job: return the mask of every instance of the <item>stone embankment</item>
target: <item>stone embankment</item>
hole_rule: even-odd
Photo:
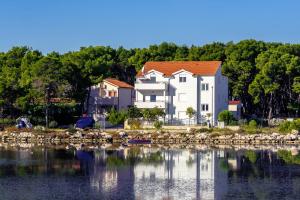
[[[0,143],[31,143],[46,144],[91,143],[95,144],[102,143],[125,143],[132,139],[137,139],[150,140],[152,144],[197,144],[220,145],[231,145],[252,144],[256,145],[275,144],[300,144],[300,134],[297,132],[293,132],[289,134],[281,134],[277,133],[267,134],[253,134],[229,133],[223,134],[212,132],[213,133],[208,132],[196,133],[184,131],[176,133],[177,132],[167,132],[145,131],[126,131],[121,131],[109,133],[110,132],[92,131],[78,131],[74,133],[60,131],[58,132],[43,132],[27,131],[22,132],[16,131],[10,132],[6,131],[0,132]]]

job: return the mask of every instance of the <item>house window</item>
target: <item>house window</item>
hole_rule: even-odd
[[[179,82],[186,82],[186,76],[184,75],[180,75],[179,78]]]
[[[178,101],[181,102],[186,102],[187,100],[186,94],[184,93],[179,93],[178,96]]]
[[[150,102],[156,102],[156,95],[150,95]]]
[[[201,90],[204,91],[208,91],[209,89],[209,84],[207,83],[202,83],[201,86]]]
[[[156,82],[156,77],[153,73],[151,76],[150,74],[150,78],[151,82]]]
[[[109,91],[108,96],[111,97],[116,97],[117,95],[117,91]]]
[[[201,111],[208,111],[209,107],[208,108],[208,104],[201,104]]]

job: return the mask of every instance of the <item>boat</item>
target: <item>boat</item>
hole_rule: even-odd
[[[127,141],[129,142],[127,143],[132,144],[151,144],[151,140],[147,139],[131,139]]]

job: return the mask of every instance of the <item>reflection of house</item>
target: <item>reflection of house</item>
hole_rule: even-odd
[[[134,93],[133,90],[133,86],[130,85],[124,82],[120,81],[116,79],[108,78],[109,79],[104,79],[103,82],[99,83],[98,85],[92,86],[90,94],[89,101],[88,114],[91,115],[97,120],[101,114],[108,111],[113,107],[118,110],[127,109],[129,105],[130,106],[133,105],[133,97]]]
[[[238,120],[241,119],[241,110],[242,106],[240,101],[234,100],[236,101],[229,101],[228,106],[228,110],[233,113],[234,118]]]
[[[147,165],[139,164],[135,166],[134,171],[135,176],[134,189],[137,196],[143,199],[221,199],[226,192],[226,188],[227,176],[226,172],[219,170],[219,162],[218,153],[214,151],[198,152],[191,152],[187,150],[176,151],[172,150],[170,151],[163,151],[162,155],[164,159],[164,163],[157,165]]]
[[[148,62],[143,66],[142,70],[138,73],[135,85],[136,95],[136,100],[135,105],[140,108],[152,108],[156,107],[163,108],[166,114],[166,118],[169,123],[181,123],[185,124],[190,122],[186,113],[187,107],[192,107],[197,113],[195,118],[192,123],[200,123],[208,120],[216,124],[218,112],[227,109],[228,99],[228,82],[226,77],[221,74],[221,61],[172,61],[170,62]]]

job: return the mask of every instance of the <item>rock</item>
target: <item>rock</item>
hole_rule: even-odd
[[[299,131],[294,129],[292,131],[291,129],[291,134],[298,135],[299,133]]]
[[[74,135],[74,137],[81,138],[82,137],[82,133],[79,131],[77,131]]]

